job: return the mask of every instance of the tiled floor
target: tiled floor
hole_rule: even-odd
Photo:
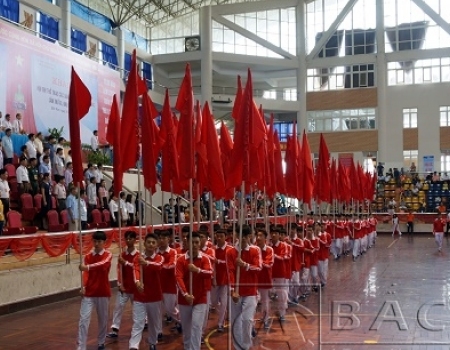
[[[264,330],[259,322],[256,323],[255,349],[313,349],[336,350],[355,349],[394,350],[450,349],[450,268],[449,257],[450,243],[445,238],[443,253],[438,253],[432,235],[421,234],[413,239],[404,236],[395,240],[389,235],[381,236],[375,246],[354,263],[349,256],[330,263],[329,284],[319,293],[315,293],[299,306],[290,307],[284,324],[274,321],[269,331]],[[75,349],[80,299],[74,298],[58,303],[32,309],[27,311],[0,317],[0,350],[25,349],[40,350]],[[202,349],[231,349],[229,332],[220,335],[214,331],[216,313],[211,312],[207,342]],[[113,350],[127,350],[131,324],[131,307],[127,306],[118,342],[109,342],[106,348]],[[169,324],[164,330],[164,340],[158,346],[158,350],[182,349],[181,336],[171,332]],[[94,315],[91,322],[89,349],[96,349],[96,319]],[[146,342],[142,341],[140,349],[148,349]]]

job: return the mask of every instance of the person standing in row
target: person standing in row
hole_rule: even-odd
[[[444,221],[440,212],[435,220],[434,219],[433,226],[433,234],[435,238],[436,243],[438,247],[438,252],[441,253],[442,248],[442,244],[444,232]]]

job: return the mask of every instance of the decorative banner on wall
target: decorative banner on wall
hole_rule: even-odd
[[[24,127],[27,132],[41,131],[46,136],[49,128],[59,128],[64,127],[64,136],[68,137],[69,133],[68,118],[68,96],[70,81],[71,66],[73,65],[83,81],[89,89],[92,96],[92,106],[87,116],[81,120],[80,130],[82,143],[90,143],[92,131],[97,129],[99,133],[99,140],[105,141],[106,130],[113,94],[120,96],[120,76],[118,72],[62,47],[57,44],[46,41],[6,23],[0,23],[0,110],[3,114],[10,113],[13,121],[17,113],[22,113],[24,122]]]
[[[426,173],[434,172],[434,155],[430,155],[426,156],[423,156],[423,168]]]

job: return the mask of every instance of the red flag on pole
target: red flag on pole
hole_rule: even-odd
[[[227,177],[229,173],[229,170],[231,166],[231,160],[233,148],[233,141],[227,128],[222,120],[220,132],[220,139],[219,143],[221,152],[222,166],[224,175],[225,183],[227,183]],[[233,198],[234,194],[234,188],[232,187],[226,189],[225,199],[229,199]]]
[[[333,157],[331,164],[330,175],[330,197],[331,201],[336,200],[338,197],[338,175],[336,165],[336,161]]]
[[[225,184],[218,138],[213,117],[210,111],[208,102],[206,102],[203,109],[203,122],[206,126],[207,132],[207,141],[208,169],[209,190],[210,190],[215,198],[223,198],[225,195]]]
[[[113,171],[114,185],[113,187],[115,196],[116,195],[117,197],[122,190],[123,184],[123,173],[121,170],[121,154],[120,149],[121,143],[120,116],[119,105],[117,101],[117,97],[118,96],[114,95],[109,118],[107,131],[106,138],[107,142],[113,147]]]
[[[73,165],[73,180],[75,184],[81,183],[83,180],[83,172],[81,154],[80,120],[88,113],[91,105],[91,95],[88,89],[77,74],[72,65],[71,76],[71,80],[69,94],[68,114]]]
[[[136,57],[136,50],[133,50],[131,66],[125,91],[124,96],[122,112],[121,129],[121,170],[123,172],[130,168],[135,168],[139,155],[139,151],[138,147],[139,137],[138,112],[138,97],[139,95],[138,88],[140,84],[140,78],[138,75]]]
[[[273,139],[274,137],[274,157],[275,171],[276,191],[280,193],[286,193],[285,179],[284,178],[282,166],[282,159],[281,148],[277,130],[274,130]]]
[[[179,180],[188,180],[195,177],[194,172],[194,101],[190,64],[186,64],[185,75],[179,90],[177,101],[175,107],[180,113],[177,137],[177,150],[179,157],[179,168],[182,169]]]
[[[162,191],[171,192],[170,182],[178,179],[178,157],[176,147],[175,129],[169,98],[168,90],[166,88],[165,98],[161,115],[161,121],[160,136],[162,144],[162,174],[161,189]]]
[[[293,134],[290,136],[288,136],[286,154],[285,153],[286,173],[285,171],[286,188],[287,194],[292,197],[297,198],[298,192],[298,169],[297,165],[298,161],[298,157],[297,150],[298,152],[297,142],[296,127],[296,123],[294,123],[293,130]]]
[[[159,114],[149,95],[146,93],[143,97],[142,130],[141,141],[144,146],[142,149],[142,170],[144,178],[144,186],[155,194],[156,190],[156,185],[158,181],[156,169],[156,165],[161,147],[161,143],[159,137],[159,130],[154,120]]]
[[[242,87],[241,78],[239,75],[237,78],[237,90],[233,107],[231,115],[237,122],[239,115],[239,113],[241,106],[243,95]]]
[[[310,205],[312,199],[314,187],[314,174],[310,148],[307,136],[304,129],[302,141],[303,169],[302,175],[303,181],[303,203]]]
[[[316,186],[316,193],[318,202],[330,202],[330,177],[329,172],[330,160],[330,156],[323,134],[320,134],[319,159],[317,170],[315,188]]]

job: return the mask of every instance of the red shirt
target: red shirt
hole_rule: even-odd
[[[303,241],[304,245],[304,267],[309,269],[311,265],[311,258],[313,254],[313,253],[305,251],[305,249],[311,250],[314,249],[310,240],[305,238]]]
[[[329,255],[331,243],[332,239],[330,233],[326,232],[322,232],[319,236],[320,241],[319,256],[319,260],[325,260],[329,258]]]
[[[210,260],[211,266],[214,266],[215,260],[215,253],[214,249],[211,248],[206,245],[201,249],[201,250],[204,255]],[[205,279],[205,285],[208,291],[211,291],[212,286],[212,282],[213,274],[212,274],[210,279]]]
[[[161,273],[161,282],[162,292],[166,294],[176,294],[177,292],[175,273],[175,270],[177,253],[175,249],[168,247],[162,251],[160,248],[157,253],[163,257],[163,263]]]
[[[215,249],[215,255],[216,259],[215,272],[216,285],[218,286],[229,285],[228,275],[227,271],[226,258],[227,251],[232,248],[232,247],[225,243],[223,247],[220,247],[216,246]]]
[[[240,267],[239,293],[240,296],[257,296],[257,276],[262,267],[262,259],[259,247],[249,245],[241,251],[241,258],[244,262],[249,264],[248,267]],[[236,286],[236,279],[238,251],[234,246],[231,249],[227,251],[227,259],[228,275],[230,283],[230,287],[234,289]]]
[[[286,252],[286,248],[284,243],[280,241],[279,241],[274,245],[272,246],[274,255],[274,263],[272,271],[272,274],[273,278],[285,278],[286,272],[286,266],[284,260],[285,260]]]
[[[433,227],[433,233],[443,233],[444,231],[444,220],[440,219],[441,218],[437,218],[434,220]]]
[[[212,269],[210,261],[207,256],[199,252],[198,256],[193,259],[193,264],[201,270],[197,273],[192,271],[192,293],[194,297],[193,305],[202,304],[206,304],[207,298],[206,280],[211,279],[212,273]],[[184,295],[189,293],[189,278],[190,273],[188,267],[190,263],[190,257],[188,252],[178,257],[176,264],[176,278],[178,289],[178,304],[183,305],[189,305],[185,299]]]
[[[162,299],[161,274],[164,258],[160,255],[155,253],[151,256],[146,256],[144,252],[143,258],[147,261],[147,265],[143,266],[139,263],[139,259],[135,259],[135,269],[136,281],[140,281],[144,285],[144,289],[143,294],[136,290],[136,292],[134,295],[134,300],[145,303],[161,301]],[[142,277],[140,272],[142,266]]]
[[[303,242],[300,238],[296,237],[292,239],[291,240],[292,244],[292,248],[291,267],[292,271],[299,272],[301,269],[302,262]]]
[[[119,263],[117,265],[118,286],[123,286],[124,292],[130,294],[134,294],[136,288],[135,281],[136,279],[134,273],[134,260],[139,257],[139,253],[135,248],[130,254],[127,250],[121,253],[121,257],[126,261],[123,265]]]
[[[274,261],[273,249],[269,246],[265,245],[261,250],[262,264],[262,268],[257,275],[258,283],[258,289],[270,289],[273,287],[272,278],[272,269]]]
[[[282,243],[285,245],[286,253],[284,262],[285,266],[285,277],[286,279],[290,279],[292,275],[291,261],[292,257],[292,246],[285,242]]]
[[[337,220],[335,224],[335,238],[341,239],[344,237],[346,229],[345,225],[345,221],[339,220]]]
[[[93,251],[84,257],[84,265],[88,266],[89,271],[83,271],[83,285],[85,289],[85,297],[111,297],[111,292],[109,278],[109,274],[111,266],[112,253],[104,249],[100,253],[96,253]]]
[[[310,261],[312,266],[314,266],[318,265],[319,255],[320,243],[318,238],[316,237],[315,237],[311,240],[311,244],[314,249],[314,253],[311,255],[311,259]]]

